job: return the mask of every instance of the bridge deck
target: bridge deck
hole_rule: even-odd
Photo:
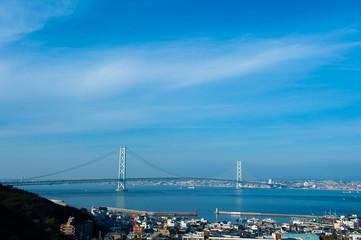
[[[117,183],[119,180],[116,178],[110,178],[106,179],[80,179],[58,180],[49,180],[15,181],[8,181],[0,182],[1,184],[8,185],[18,186],[31,185],[42,185],[65,184],[86,184],[109,183]],[[205,178],[187,177],[171,178],[173,177],[156,177],[154,178],[127,178],[125,182],[147,181],[188,181],[192,180],[197,181],[213,181],[232,182],[236,182],[236,180],[226,179]]]

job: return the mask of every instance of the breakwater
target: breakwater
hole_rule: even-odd
[[[197,211],[193,212],[156,212],[144,211],[127,209],[115,208],[111,207],[107,207],[108,210],[111,211],[119,213],[124,213],[137,215],[144,216],[196,216],[194,217],[198,216],[198,215]]]
[[[266,213],[248,212],[234,212],[220,211],[216,210],[215,213],[215,214],[224,215],[231,215],[250,216],[256,216],[275,217],[290,217],[305,218],[309,218],[316,219],[317,217],[318,216],[310,215],[306,215],[288,214],[280,214]]]

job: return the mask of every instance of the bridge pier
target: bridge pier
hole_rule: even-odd
[[[126,147],[124,146],[122,147],[120,147],[119,162],[118,180],[118,188],[115,190],[118,191],[126,191]]]

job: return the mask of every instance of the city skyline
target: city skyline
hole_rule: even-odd
[[[359,179],[361,145],[361,101],[360,97],[361,61],[360,15],[361,5],[360,1],[291,1],[206,1],[123,1],[80,1],[0,1],[0,140],[1,178],[16,178],[37,176],[83,163],[125,145],[152,163],[179,174],[189,176],[210,176],[221,173],[236,177],[236,161],[242,160],[255,179]],[[117,157],[113,156],[105,161],[58,177],[63,178],[117,176]],[[150,172],[129,160],[129,176],[157,176],[157,172]]]

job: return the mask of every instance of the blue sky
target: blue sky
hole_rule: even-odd
[[[361,1],[355,1],[147,1],[135,0],[123,1],[0,1],[0,178],[13,178],[36,176],[80,164],[125,145],[149,161],[181,175],[235,177],[236,160],[243,160],[249,179],[301,179],[310,178],[359,179],[361,148],[361,26]],[[117,175],[117,157],[114,156],[100,163],[55,177],[60,178],[113,177]],[[128,176],[158,176],[164,174],[151,170],[129,158]]]

